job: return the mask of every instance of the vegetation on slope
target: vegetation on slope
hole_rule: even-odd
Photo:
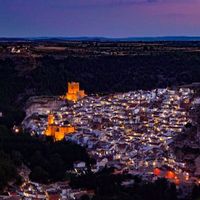
[[[85,161],[89,166],[90,159],[85,150],[85,149],[75,144],[63,141],[55,143],[50,139],[47,141],[42,141],[30,136],[27,134],[22,134],[16,135],[12,133],[4,126],[0,126],[0,174],[2,187],[5,186],[12,177],[15,177],[17,168],[23,163],[28,166],[31,170],[30,176],[31,180],[43,183],[46,183],[54,181],[59,181],[65,179],[66,170],[72,169],[74,161]],[[1,179],[5,177],[5,179]]]

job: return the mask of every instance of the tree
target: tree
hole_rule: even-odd
[[[83,195],[81,198],[81,200],[90,200],[90,199],[88,195]]]
[[[14,180],[17,178],[17,172],[16,167],[10,159],[10,157],[6,154],[4,152],[0,152],[0,191],[2,191],[9,181]]]
[[[41,167],[39,166],[37,166],[31,171],[30,176],[31,180],[33,180],[33,181],[41,183],[41,182],[43,183],[47,183],[48,181],[48,176],[49,176],[47,172]]]

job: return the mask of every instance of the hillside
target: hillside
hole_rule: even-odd
[[[69,81],[76,81],[80,82],[82,88],[89,93],[125,92],[138,89],[149,89],[161,87],[173,86],[200,81],[200,42],[157,42],[153,43],[123,42],[90,42],[72,41],[70,42],[23,42],[19,43],[11,42],[7,43],[5,42],[0,44],[0,109],[5,113],[15,112],[16,108],[21,108],[28,97],[36,95],[60,95],[66,92],[66,83]]]

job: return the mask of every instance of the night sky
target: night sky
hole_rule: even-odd
[[[67,37],[86,36],[126,37],[149,36],[200,36],[200,0],[0,0],[0,37],[49,36],[65,36]]]

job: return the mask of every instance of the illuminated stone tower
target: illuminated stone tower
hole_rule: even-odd
[[[54,132],[54,128],[55,130],[54,125],[54,119],[55,119],[53,114],[49,114],[48,116],[48,120],[47,129],[45,131],[45,135],[48,136],[54,136],[53,134]]]
[[[78,93],[80,89],[79,84],[78,82],[70,82],[72,83],[68,82],[68,93],[70,94],[74,94]]]
[[[70,101],[76,102],[77,101],[85,96],[86,96],[84,90],[80,90],[80,87],[78,82],[68,82],[68,90],[66,94],[65,99],[69,100]]]
[[[54,115],[53,114],[49,114],[48,117],[48,124],[50,125],[54,124]]]

